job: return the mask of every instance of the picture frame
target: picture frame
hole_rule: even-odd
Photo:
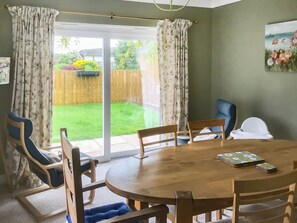
[[[9,84],[10,68],[10,57],[0,57],[0,85]]]
[[[265,71],[286,72],[297,72],[297,20],[293,20],[295,21],[290,21],[271,24],[265,25]]]

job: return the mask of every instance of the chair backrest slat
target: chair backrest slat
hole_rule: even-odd
[[[164,126],[158,127],[145,129],[139,130],[137,132],[139,140],[140,148],[140,153],[141,157],[143,157],[145,152],[145,148],[146,146],[155,145],[162,143],[169,142],[171,141],[174,142],[174,146],[177,146],[177,125],[166,125],[168,126]],[[149,141],[151,142],[146,142],[145,143],[144,138],[154,136],[158,136],[167,135],[170,134],[174,136],[172,138],[172,136],[166,139],[155,139]]]
[[[219,134],[223,140],[224,138],[225,140],[224,126],[225,120],[221,119],[214,119],[212,120],[200,120],[190,121],[188,122],[188,126],[190,138],[190,142],[192,143],[194,142],[194,138],[199,135],[206,135]],[[205,128],[210,128],[212,127],[219,127],[219,129],[215,131],[203,132],[199,132]]]

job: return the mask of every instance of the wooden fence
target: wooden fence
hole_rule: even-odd
[[[156,96],[155,88],[158,87],[158,74],[154,68],[153,70],[142,72],[139,70],[111,70],[111,102],[133,102],[142,105],[143,103],[152,104],[158,103],[158,95]],[[102,73],[98,76],[82,77],[78,77],[75,71],[54,71],[54,105],[65,105],[89,103],[102,103]],[[143,93],[143,88],[149,92],[144,94]],[[150,78],[147,77],[149,74]]]

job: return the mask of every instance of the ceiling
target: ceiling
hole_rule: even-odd
[[[213,8],[225,5],[232,3],[242,1],[240,0],[190,0],[188,4],[188,6],[194,7]],[[181,5],[185,4],[187,0],[173,0],[173,5]],[[149,3],[153,3],[153,0],[123,0],[125,1],[142,2]],[[155,3],[163,4],[167,4],[171,1],[169,0],[154,0],[157,2]]]

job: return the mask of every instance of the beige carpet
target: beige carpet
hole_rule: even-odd
[[[18,202],[8,190],[5,185],[0,185],[0,223],[30,223],[36,222],[29,212]],[[64,187],[55,190],[51,190],[35,195],[29,197],[30,200],[35,207],[38,207],[38,209],[41,213],[45,213],[65,206],[65,200]],[[108,190],[105,186],[104,188],[96,189],[96,195],[95,200],[93,204],[87,206],[88,208],[101,205],[119,201],[125,201],[125,199],[116,195]],[[105,173],[110,166],[118,162],[123,162],[119,159],[111,162],[105,163],[100,164],[97,168],[97,180],[104,179]],[[61,214],[44,221],[46,223],[61,223],[65,222],[65,214]]]
[[[5,185],[0,185],[0,223],[32,223],[36,222],[29,212],[26,211],[23,207],[12,195],[8,190]],[[50,190],[40,194],[31,196],[30,200],[38,210],[44,213],[65,206],[64,186],[56,190]],[[125,201],[125,199],[111,192],[105,187],[96,190],[96,195],[95,200],[93,204],[87,206],[87,208],[92,207],[119,201]],[[97,180],[104,179],[105,173],[111,165],[124,161],[124,159],[119,159],[106,163],[100,164],[97,168]],[[65,223],[65,214],[61,214],[44,221],[44,223]],[[199,217],[199,222],[204,222],[204,214]]]

